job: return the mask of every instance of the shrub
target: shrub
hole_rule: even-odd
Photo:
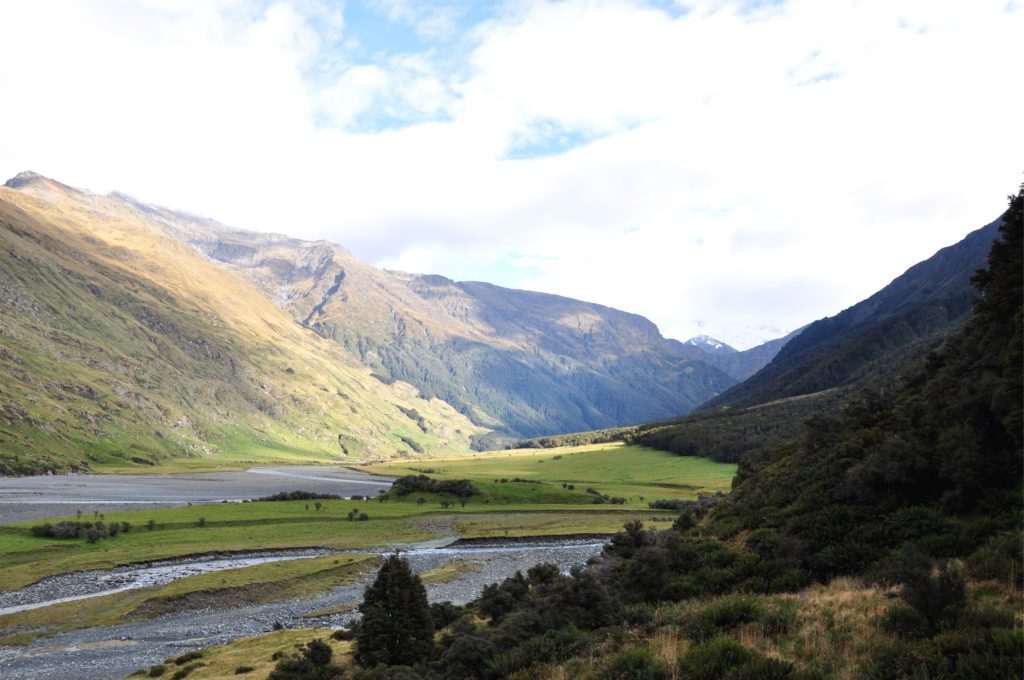
[[[679,658],[677,668],[681,676],[691,680],[744,680],[750,678],[761,680],[785,680],[796,677],[795,669],[791,664],[777,659],[766,658],[756,651],[750,650],[728,637],[720,637],[692,648]]]
[[[908,606],[895,604],[888,607],[879,619],[879,625],[884,631],[907,637],[927,637],[929,630],[928,621],[914,609]]]
[[[251,672],[255,670],[255,668],[251,666],[243,665],[237,667],[234,671],[234,675],[246,674]]]
[[[725,597],[703,609],[691,620],[684,627],[685,634],[696,641],[703,641],[713,638],[738,626],[755,620],[759,613],[759,608],[756,602],[748,597],[740,595]]]
[[[683,677],[699,680],[711,680],[725,677],[726,673],[747,663],[753,654],[737,642],[727,637],[720,637],[693,647],[684,654],[678,661],[678,670]]]
[[[332,648],[321,640],[312,640],[305,645],[300,655],[281,659],[270,674],[267,680],[319,680],[334,677],[334,671],[328,668],[333,654]]]
[[[353,680],[423,680],[424,676],[420,669],[404,665],[396,665],[388,666],[381,664],[371,669],[364,669],[359,671],[353,676]]]
[[[1013,578],[1019,588],[1024,581],[1024,566],[1022,562],[1019,533],[1010,532],[993,537],[966,560],[967,572],[973,577],[979,579],[1009,580]]]
[[[203,662],[193,662],[180,668],[171,676],[171,680],[181,680],[191,674],[194,670],[205,665]]]
[[[920,572],[905,581],[901,595],[904,600],[926,620],[932,632],[939,630],[943,626],[953,624],[963,610],[966,603],[966,593],[964,576],[958,567],[951,562],[946,562],[933,572]]]
[[[307,491],[295,490],[296,491],[280,492],[269,496],[253,499],[255,501],[269,501],[273,502],[280,501],[330,499],[342,500],[341,496],[334,494],[328,494],[311,492]],[[362,497],[353,496],[353,499],[362,500]]]
[[[205,527],[206,525],[206,518],[202,516],[200,518],[199,516],[197,523],[199,527]]]
[[[655,614],[655,607],[646,603],[628,604],[624,609],[624,621],[629,624],[637,626],[649,624],[654,620]]]
[[[163,675],[166,671],[166,666],[162,664],[158,664],[150,667],[148,674],[149,677],[159,677]]]
[[[423,475],[408,475],[397,479],[392,485],[391,491],[400,496],[404,496],[413,493],[443,493],[452,494],[458,497],[469,497],[479,493],[475,486],[467,479],[447,480],[435,480]]]
[[[431,616],[435,630],[440,630],[451,624],[461,616],[462,612],[462,607],[457,606],[448,601],[431,603],[430,608]]]
[[[499,650],[493,641],[478,635],[470,634],[458,635],[440,658],[437,666],[443,673],[445,678],[458,679],[479,677],[479,673]]]
[[[202,658],[202,651],[193,651],[176,657],[173,661],[175,664],[180,666],[194,660]]]
[[[497,654],[489,663],[487,668],[500,677],[505,677],[539,663],[555,663],[563,661],[575,655],[581,654],[594,647],[591,636],[573,627],[563,629],[549,631],[545,634],[532,637],[522,642],[517,646],[505,652]]]
[[[654,658],[649,650],[641,647],[635,647],[620,653],[614,657],[611,662],[598,677],[603,680],[669,680],[672,676],[671,672],[659,661]]]

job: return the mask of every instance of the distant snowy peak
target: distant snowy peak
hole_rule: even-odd
[[[691,337],[684,343],[692,345],[712,354],[730,354],[738,351],[730,346],[708,335],[702,334]]]
[[[699,343],[701,339],[709,339],[714,343],[720,343],[740,352],[759,346],[769,341],[786,336],[787,332],[771,325],[763,324],[715,323],[698,320],[682,323],[667,329],[666,336],[678,339],[687,344],[704,347]],[[684,338],[691,338],[694,342],[682,340]],[[705,351],[711,351],[705,347]]]

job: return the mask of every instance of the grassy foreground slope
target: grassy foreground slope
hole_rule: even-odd
[[[236,464],[258,462],[333,461],[410,454],[417,450],[467,450],[470,437],[481,430],[442,401],[421,399],[415,389],[403,383],[384,385],[342,348],[307,330],[275,306],[259,289],[158,230],[147,217],[123,201],[74,189],[37,176],[20,176],[0,189],[0,416],[0,475],[153,465],[172,458],[217,458]]]

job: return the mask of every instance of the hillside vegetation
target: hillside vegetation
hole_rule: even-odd
[[[92,195],[36,176],[22,176],[13,186],[0,188],[0,360],[0,475],[88,469],[105,466],[149,466],[169,459],[218,457],[223,463],[335,461],[413,454],[416,449],[467,450],[472,436],[483,431],[442,401],[423,399],[406,383],[383,384],[342,349],[297,324],[246,281],[162,233],[119,200]]]
[[[882,389],[858,389],[838,412],[811,418],[798,440],[742,461],[732,494],[711,507],[699,502],[681,512],[670,530],[655,531],[633,522],[613,537],[601,558],[567,576],[544,564],[492,586],[455,621],[408,677],[396,669],[338,669],[336,677],[539,678],[1019,678],[1024,672],[1024,626],[1020,615],[1024,574],[1021,554],[1024,458],[1022,355],[1024,315],[1024,186],[1012,200],[984,269],[972,278],[979,294],[970,320],[903,380]]]
[[[961,325],[969,315],[975,292],[970,283],[974,271],[983,265],[1000,224],[998,220],[966,236],[961,242],[943,249],[930,258],[914,266],[876,294],[836,315],[812,323],[788,342],[768,364],[749,379],[703,405],[702,410],[709,411],[724,406],[743,407],[853,384],[873,372],[875,362],[919,341],[943,336]]]

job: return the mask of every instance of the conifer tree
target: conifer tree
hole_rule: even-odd
[[[411,665],[428,660],[432,651],[434,631],[425,589],[419,577],[413,574],[406,559],[393,555],[386,559],[373,583],[366,590],[360,608],[363,618],[355,640],[354,657],[362,667],[372,668],[378,664],[393,665]]]

